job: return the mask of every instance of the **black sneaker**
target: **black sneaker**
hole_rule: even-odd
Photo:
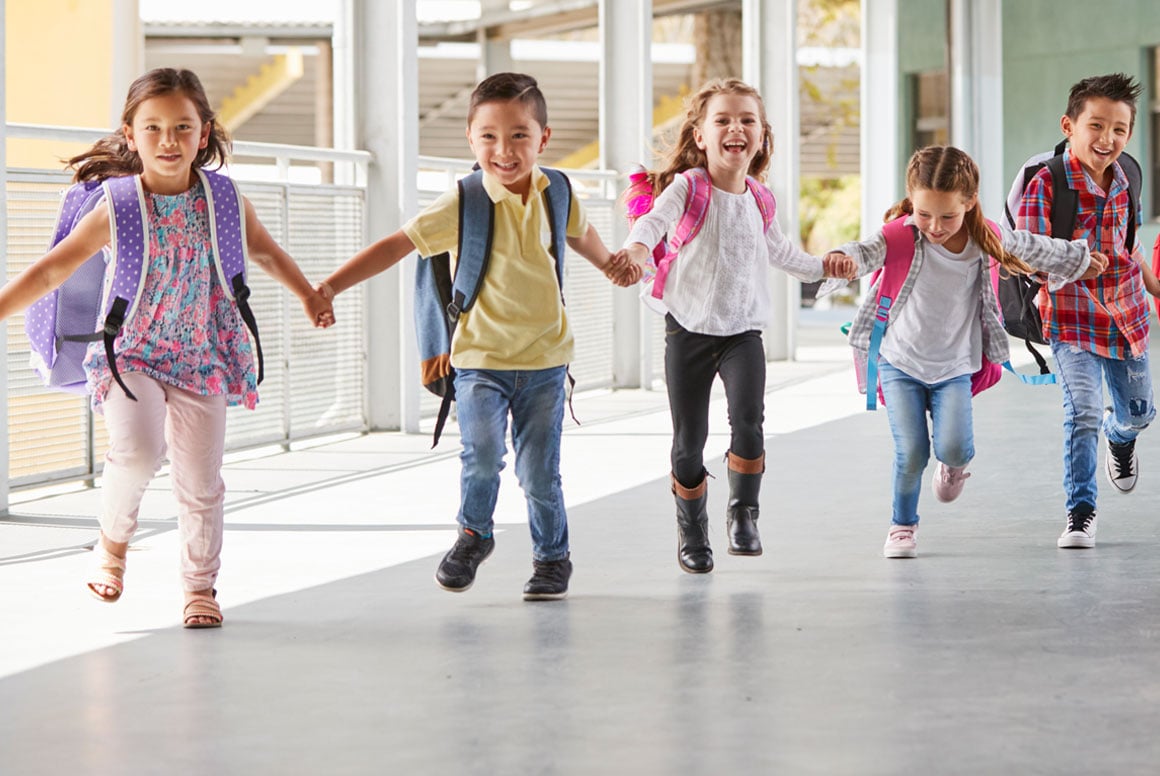
[[[1135,440],[1122,444],[1108,442],[1108,449],[1105,460],[1105,471],[1109,483],[1121,493],[1130,493],[1136,485],[1139,465],[1135,450]]]
[[[470,529],[460,527],[456,542],[443,558],[435,574],[436,581],[443,589],[453,592],[462,592],[468,590],[473,584],[478,567],[487,559],[494,550],[495,542],[493,537],[484,538]]]
[[[1065,529],[1057,541],[1057,547],[1076,549],[1094,547],[1097,524],[1097,518],[1094,509],[1086,503],[1081,503],[1068,513]]]
[[[554,600],[563,599],[567,593],[569,580],[572,572],[572,565],[569,555],[562,559],[553,561],[533,561],[533,575],[525,585],[523,597],[525,601],[538,600]]]

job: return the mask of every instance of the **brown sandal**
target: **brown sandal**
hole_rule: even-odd
[[[125,558],[116,556],[106,550],[100,538],[92,551],[94,555],[92,561],[94,566],[92,570],[90,579],[86,584],[90,592],[99,600],[109,603],[116,602],[121,597],[123,590],[123,578],[126,566]],[[114,590],[112,594],[103,594],[97,591],[97,585]]]
[[[212,590],[208,593],[203,591],[191,592],[186,593],[186,601],[183,611],[183,624],[185,628],[193,629],[214,628],[221,627],[224,618],[220,606],[216,600],[216,590]],[[206,618],[211,622],[195,622],[199,618]]]

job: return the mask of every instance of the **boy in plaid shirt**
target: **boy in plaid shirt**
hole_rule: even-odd
[[[1087,240],[1091,248],[1108,255],[1109,268],[1094,279],[1075,281],[1050,294],[1044,286],[1039,298],[1044,337],[1050,342],[1063,390],[1064,422],[1064,487],[1066,495],[1067,524],[1056,545],[1062,548],[1091,548],[1095,544],[1098,440],[1101,429],[1109,441],[1104,470],[1110,484],[1121,493],[1130,493],[1136,485],[1139,465],[1135,450],[1136,436],[1152,422],[1155,412],[1148,358],[1149,313],[1139,245],[1126,245],[1129,218],[1139,223],[1139,212],[1131,212],[1127,178],[1117,160],[1131,137],[1141,86],[1129,76],[1121,73],[1087,78],[1073,85],[1061,127],[1070,144],[1063,156],[1068,186],[1076,191],[1078,202],[1073,234],[1052,236]],[[1046,167],[1027,185],[1018,216],[1018,228],[1051,236],[1052,177]],[[1112,406],[1104,408],[1103,387],[1106,382]]]

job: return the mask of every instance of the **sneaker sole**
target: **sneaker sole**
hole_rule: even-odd
[[[1064,536],[1057,539],[1057,547],[1063,549],[1087,549],[1094,548],[1095,544],[1094,538],[1080,537],[1070,537]]]
[[[565,599],[567,595],[567,591],[560,593],[523,593],[523,601],[552,601]]]
[[[883,554],[885,558],[896,559],[905,559],[917,557],[917,548],[913,549],[884,549]]]

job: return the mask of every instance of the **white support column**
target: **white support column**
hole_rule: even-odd
[[[650,164],[652,159],[651,139],[653,103],[651,40],[652,24],[652,0],[599,0],[599,21],[601,42],[599,127],[600,167],[627,173],[634,163]],[[613,381],[615,387],[640,387],[642,383],[642,362],[651,369],[651,353],[642,353],[642,308],[635,288],[614,289],[613,328],[614,336]],[[627,236],[627,227],[620,204],[613,221],[611,249],[618,249]]]
[[[861,117],[860,166],[862,196],[861,217],[861,235],[870,234],[880,226],[882,213],[899,198],[898,183],[900,176],[899,145],[900,98],[898,44],[898,15],[897,0],[862,0],[862,35],[863,69],[861,81],[860,112]]]
[[[0,405],[0,478],[0,514],[7,515],[9,504],[9,450],[10,442],[8,416],[8,375],[7,322],[0,322],[0,396],[4,398]],[[5,4],[0,2],[0,235],[7,235],[7,201],[6,116],[6,27]],[[8,279],[7,257],[7,240],[0,241],[0,282]]]
[[[980,168],[980,197],[984,213],[1001,213],[1006,193],[1003,152],[1002,25],[1002,0],[950,0],[948,11],[951,102],[951,143],[971,155]]]
[[[800,243],[798,212],[800,186],[798,170],[800,118],[797,58],[797,0],[743,0],[743,78],[761,92],[774,137],[774,151],[767,181],[776,196],[779,226],[792,242]],[[772,360],[793,360],[795,351],[796,328],[800,298],[800,283],[783,272],[770,270],[773,307],[771,321],[765,333],[766,356]]]
[[[493,74],[504,72],[512,72],[514,69],[509,40],[489,38],[487,28],[481,28],[477,34],[477,40],[480,50],[480,55],[476,73],[476,81],[481,81]]]
[[[129,85],[144,72],[144,37],[140,17],[139,4],[138,0],[114,0],[112,12],[113,56],[111,80],[109,128],[116,128],[120,126],[122,112]]]
[[[397,230],[417,206],[418,110],[417,25],[414,3],[407,0],[348,0],[351,13],[339,14],[339,20],[353,25],[355,79],[353,108],[356,145],[374,154],[368,173],[367,212],[369,239],[373,241]],[[413,334],[413,298],[410,292],[415,258],[408,258],[401,271],[386,271],[367,282],[366,299],[368,418],[371,429],[418,431],[418,360]]]

